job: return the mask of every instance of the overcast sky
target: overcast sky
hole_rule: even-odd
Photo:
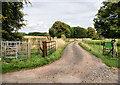
[[[21,32],[27,32],[25,33],[32,32],[48,32],[49,28],[52,26],[55,21],[61,21],[66,23],[73,27],[74,26],[78,26],[86,28],[89,27],[94,27],[93,24],[93,20],[95,16],[95,15],[102,4],[103,0],[30,0],[31,4],[32,2],[32,6],[30,5],[25,5],[23,11],[23,12],[28,15],[24,16],[24,19],[28,21],[24,22],[28,25],[20,30],[18,31]]]

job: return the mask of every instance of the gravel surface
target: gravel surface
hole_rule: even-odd
[[[97,58],[88,52],[81,48],[78,44],[81,41],[76,41],[78,42],[74,42],[68,45],[65,50],[64,53],[63,57],[59,60],[54,62],[54,63],[41,67],[30,70],[23,70],[16,72],[9,73],[3,74],[2,75],[2,82],[5,83],[118,83],[118,69],[116,68],[111,68],[107,66],[103,63],[102,62],[99,58]]]

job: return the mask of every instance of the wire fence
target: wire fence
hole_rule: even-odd
[[[117,57],[120,58],[120,43],[119,43],[119,40],[117,42],[114,43],[114,42],[113,43],[110,40],[90,40],[90,39],[84,39],[81,41],[87,44],[90,48],[93,49],[94,51],[97,51],[98,53],[101,53],[101,54],[107,54],[107,55],[110,54],[112,57]],[[109,49],[109,47],[112,47]],[[107,47],[107,45],[109,46]],[[109,44],[109,43],[111,43]],[[111,46],[110,45],[111,44]],[[110,51],[111,50],[111,51]],[[105,53],[106,52],[106,53]],[[110,52],[110,53],[109,53]]]

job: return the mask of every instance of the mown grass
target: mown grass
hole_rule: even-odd
[[[102,55],[104,54],[102,52],[98,52],[98,50],[95,50],[99,48],[97,44],[95,48],[96,49],[91,49],[94,47],[90,48],[89,48],[85,46],[81,43],[78,44],[81,46],[81,47],[89,52],[99,58],[102,59],[103,63],[104,63],[108,66],[111,67],[115,67],[120,68],[120,59],[116,58],[112,58],[109,56]],[[102,50],[102,49],[101,48],[101,50]]]
[[[43,66],[47,64],[49,64],[61,58],[63,54],[64,50],[68,44],[72,43],[70,42],[68,43],[62,48],[57,50],[53,53],[51,54],[53,55],[48,56],[45,58],[42,57],[42,55],[31,54],[31,58],[27,60],[22,61],[16,60],[18,59],[13,59],[10,63],[2,62],[2,73],[12,72],[17,71],[24,69],[30,69],[38,67]],[[36,52],[38,51],[32,51],[32,53]]]

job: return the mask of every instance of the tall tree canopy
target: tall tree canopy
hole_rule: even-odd
[[[89,27],[87,29],[87,34],[89,38],[93,38],[96,34],[95,30],[93,29],[95,28]]]
[[[6,40],[16,40],[18,37],[18,39],[21,38],[20,34],[18,32],[19,29],[22,29],[20,28],[26,25],[23,23],[24,19],[24,17],[23,19],[24,13],[22,11],[23,7],[24,9],[23,4],[24,6],[23,2],[19,2],[24,0],[20,0],[17,2],[2,2],[2,38]],[[26,4],[28,0],[25,0]]]
[[[56,37],[60,38],[63,33],[66,37],[70,37],[71,33],[69,29],[70,26],[66,24],[65,23],[60,21],[56,21],[53,25],[49,30],[49,33],[51,37]]]
[[[77,26],[79,27],[72,27],[70,28],[71,32],[71,38],[86,38],[87,36],[87,30],[84,28]]]
[[[99,9],[97,15],[96,13],[97,18],[94,18],[94,25],[97,32],[98,33],[103,36],[107,38],[120,38],[120,1],[118,2],[103,2],[103,6]]]

